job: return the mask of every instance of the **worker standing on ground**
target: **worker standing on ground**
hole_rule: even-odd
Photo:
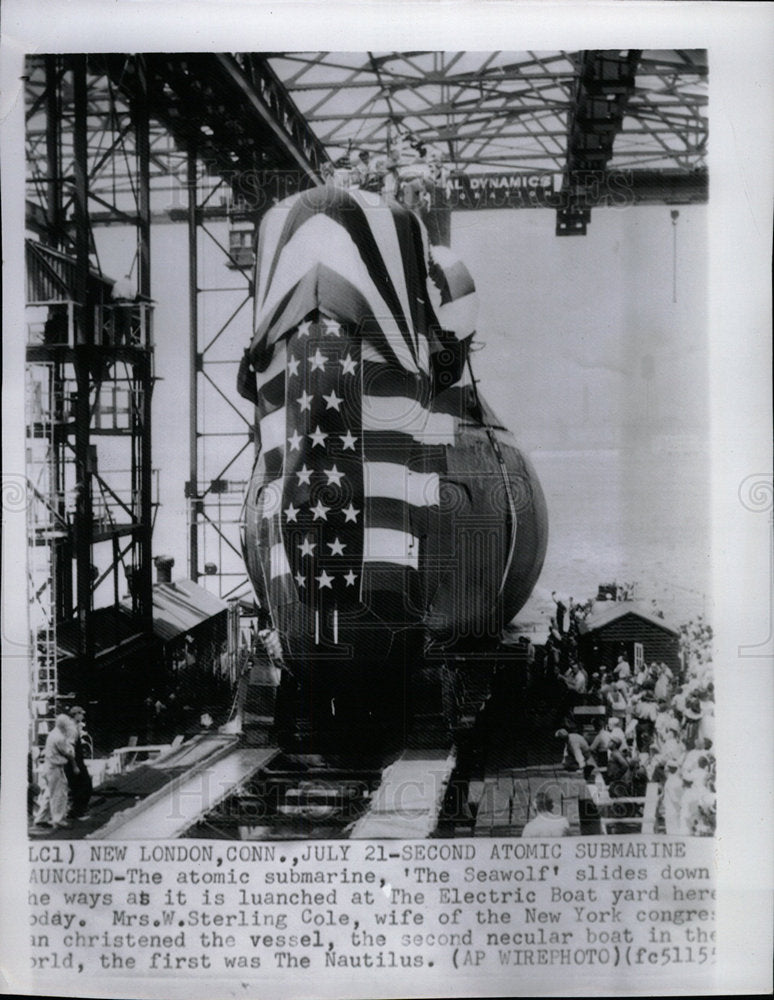
[[[77,730],[72,719],[67,714],[61,714],[56,717],[54,728],[47,735],[44,751],[44,761],[41,775],[42,781],[42,790],[34,821],[36,827],[47,826],[57,829],[70,826],[66,819],[68,808],[68,784],[65,772],[65,766],[69,761],[72,765],[74,773],[78,774],[78,767],[75,761],[74,743],[77,736]]]
[[[69,715],[76,729],[76,735],[73,746],[74,752],[74,761],[68,761],[65,767],[65,773],[70,790],[72,801],[71,816],[76,819],[87,819],[87,810],[92,791],[92,780],[85,763],[84,744],[83,738],[85,731],[85,711],[81,706],[75,705],[70,710]]]

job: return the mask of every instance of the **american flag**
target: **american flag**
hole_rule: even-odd
[[[413,213],[368,193],[328,187],[300,194],[268,212],[261,229],[257,258],[255,333],[241,373],[242,392],[256,402],[260,448],[246,503],[245,559],[260,602],[271,610],[289,660],[379,657],[385,650],[363,647],[378,640],[379,628],[394,632],[423,626],[433,605],[459,615],[460,593],[450,521],[460,510],[444,511],[443,487],[447,484],[450,457],[475,398],[463,364],[475,321],[475,288],[467,270],[447,248],[433,248],[429,275],[422,228]],[[494,561],[501,570],[494,590],[487,588],[486,601],[496,601],[505,557]],[[463,458],[475,460],[480,443]],[[506,529],[515,534],[515,514]],[[508,519],[499,513],[500,532]]]

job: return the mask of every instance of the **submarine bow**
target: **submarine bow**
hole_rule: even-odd
[[[299,194],[269,210],[261,226],[256,264],[254,334],[240,369],[239,391],[255,404],[258,451],[244,505],[243,555],[260,605],[268,610],[281,639],[284,660],[291,675],[328,674],[333,664],[373,677],[420,658],[429,642],[448,649],[495,637],[527,600],[541,569],[548,535],[545,501],[532,465],[484,402],[471,375],[468,353],[474,332],[476,292],[468,270],[446,247],[428,248],[422,224],[410,210],[367,192],[322,187]]]

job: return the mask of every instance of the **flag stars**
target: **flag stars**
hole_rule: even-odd
[[[290,446],[290,450],[300,450],[300,446],[302,439],[302,435],[301,437],[295,429],[292,435],[288,437],[288,441]]]
[[[307,359],[311,367],[312,373],[316,370],[324,371],[325,364],[327,359],[320,351],[318,347],[313,355]]]
[[[327,588],[332,589],[332,582],[334,578],[333,576],[328,574],[325,570],[323,570],[319,575],[315,577],[318,583],[319,589]]]
[[[312,402],[315,396],[309,394],[304,390],[301,397],[298,397],[297,401],[299,405],[302,412],[305,410],[310,411]]]
[[[309,336],[312,323],[308,319],[300,323],[297,329],[298,335],[301,337],[305,336]]]
[[[297,517],[299,510],[291,502],[285,510],[285,515],[288,522],[292,522],[297,523]]]
[[[334,319],[326,317],[322,317],[325,328],[324,334],[339,337],[341,329],[339,322]]]
[[[341,360],[343,374],[348,374],[355,375],[355,368],[357,363],[347,353],[347,356]]]
[[[305,578],[302,573],[298,572],[295,575],[296,584],[300,589],[306,586]]]
[[[300,359],[290,356],[289,355],[287,362],[287,367],[288,375],[297,376],[298,374],[298,368],[300,363]]]
[[[357,440],[352,434],[350,430],[347,430],[345,435],[339,435],[344,450],[350,449],[355,451],[355,444]]]
[[[311,433],[310,437],[312,441],[312,446],[318,446],[325,447],[325,440],[328,436],[326,433],[322,432],[318,424],[314,432]]]
[[[307,555],[313,558],[313,553],[317,543],[311,541],[308,536],[298,548],[300,549],[302,558]]]
[[[318,502],[314,507],[310,507],[310,511],[313,515],[314,520],[322,519],[327,521],[327,512],[331,509],[323,505],[321,500],[318,500]]]
[[[336,486],[340,486],[341,479],[344,477],[344,473],[340,472],[335,464],[332,468],[322,470],[326,476],[328,485],[335,484]]]
[[[347,543],[342,543],[337,536],[334,542],[325,543],[331,551],[331,556],[342,556]]]
[[[343,400],[337,396],[335,390],[332,390],[330,394],[323,394],[323,398],[326,402],[326,409],[335,409],[338,413],[341,404]]]
[[[356,576],[351,569],[344,577],[347,586],[354,586],[356,581]]]
[[[301,469],[296,474],[298,478],[298,485],[307,484],[305,485],[310,485],[311,481],[312,470],[308,469],[305,462]]]
[[[360,510],[355,508],[351,502],[348,507],[341,509],[345,517],[345,523],[350,522],[357,523],[357,516],[360,512]]]

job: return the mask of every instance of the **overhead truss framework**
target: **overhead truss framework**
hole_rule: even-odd
[[[223,569],[223,558],[212,564],[205,561],[213,552],[227,550],[241,562],[238,546],[238,498],[223,495],[233,484],[224,478],[251,443],[251,422],[246,417],[235,455],[226,454],[235,434],[225,430],[226,442],[215,428],[202,426],[207,393],[227,400],[234,394],[235,366],[210,361],[210,350],[224,331],[204,330],[199,307],[203,294],[226,289],[205,287],[197,261],[200,239],[214,240],[232,270],[240,297],[235,313],[242,312],[252,296],[252,277],[243,261],[235,260],[208,227],[209,220],[240,215],[254,223],[273,201],[318,183],[327,155],[265,60],[255,55],[199,54],[95,54],[77,57],[83,81],[81,114],[77,119],[71,56],[33,56],[27,62],[27,225],[43,243],[80,258],[78,267],[102,274],[95,226],[117,225],[143,232],[128,277],[149,291],[150,221],[169,217],[188,223],[190,362],[190,474],[185,486],[189,509],[189,571],[194,581],[215,566],[222,594],[248,583],[243,569],[238,575]],[[135,152],[134,115],[142,108],[147,152],[140,168]],[[205,466],[206,454],[216,449],[204,438],[219,438],[226,447],[215,478]],[[79,217],[73,194],[78,176],[87,177],[84,210]],[[150,548],[142,562],[150,582]]]
[[[89,94],[90,135],[96,160],[104,159],[92,186],[93,216],[99,222],[111,221],[99,196],[115,206],[119,194],[131,196],[131,164],[122,172],[105,143],[109,123],[116,120],[116,109],[143,94],[150,118],[151,190],[185,189],[189,150],[193,148],[203,169],[237,197],[259,207],[316,181],[325,162],[356,152],[375,154],[394,152],[409,136],[442,158],[448,172],[460,174],[506,171],[552,174],[565,179],[578,167],[582,136],[605,133],[610,140],[604,169],[629,173],[634,200],[682,202],[706,200],[707,98],[708,68],[704,50],[579,51],[575,52],[431,52],[308,53],[91,55],[88,63],[95,80]],[[29,144],[35,176],[44,185],[45,146],[43,57],[32,57],[29,67]],[[624,63],[630,78],[623,101],[613,79],[595,76],[595,65]],[[594,107],[594,84],[608,86],[601,99],[612,107]],[[67,107],[62,108],[66,134]],[[179,204],[185,218],[185,198]]]
[[[452,168],[465,170],[486,167],[562,171],[567,164],[568,122],[578,100],[578,82],[588,64],[588,52],[444,52],[418,51],[406,53],[268,53],[266,58],[333,159],[353,149],[384,153],[406,132],[437,149]],[[617,168],[647,166],[692,169],[703,166],[706,147],[707,63],[704,51],[688,50],[639,51],[634,69],[636,75],[611,165]],[[609,57],[630,55],[625,51],[604,53]]]

